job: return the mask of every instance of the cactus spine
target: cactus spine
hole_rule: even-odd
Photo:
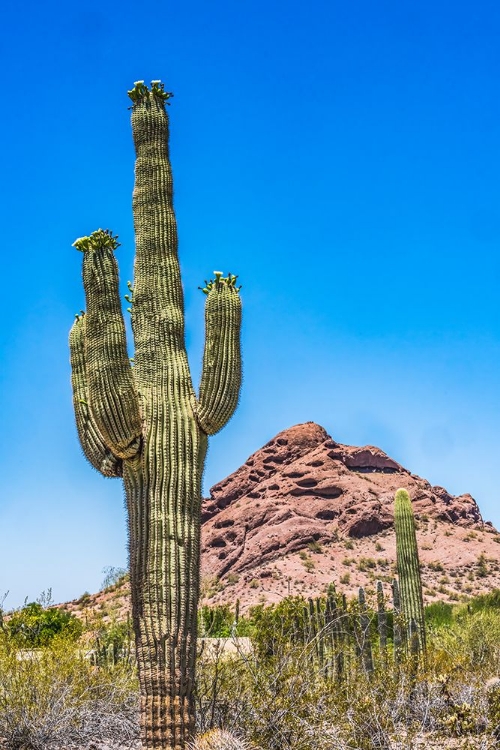
[[[132,103],[132,126],[136,155],[133,207],[136,242],[135,277],[129,298],[135,347],[133,368],[129,362],[114,251],[119,244],[110,232],[100,230],[74,243],[83,253],[83,275],[87,312],[76,317],[70,336],[73,394],[78,433],[86,458],[105,476],[123,476],[128,512],[132,610],[141,695],[141,736],[144,747],[183,750],[194,734],[195,723],[193,694],[199,578],[201,481],[208,436],[218,432],[231,417],[237,405],[241,378],[240,337],[241,304],[235,276],[215,272],[215,279],[205,283],[206,304],[205,311],[206,337],[199,397],[194,392],[185,349],[183,296],[177,251],[177,235],[168,145],[169,122],[164,103],[171,96],[157,80],[149,88],[139,81],[129,93]]]
[[[410,498],[408,492],[404,489],[399,489],[395,496],[394,519],[396,538],[397,567],[401,602],[401,608],[408,624],[414,619],[419,638],[421,648],[425,651],[425,633],[423,599],[419,560],[414,517]]]

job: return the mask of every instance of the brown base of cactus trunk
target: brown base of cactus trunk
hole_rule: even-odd
[[[144,749],[157,748],[163,750],[186,750],[189,741],[193,739],[195,727],[193,707],[187,700],[183,700],[177,696],[172,698],[155,695],[151,695],[141,699],[141,740]]]

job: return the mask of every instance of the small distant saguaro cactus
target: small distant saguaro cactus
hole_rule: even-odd
[[[105,476],[123,477],[128,513],[132,613],[141,695],[141,736],[144,747],[183,750],[194,736],[195,722],[193,687],[195,661],[199,578],[201,482],[208,437],[219,431],[232,416],[238,401],[241,379],[240,331],[241,303],[235,276],[215,272],[215,279],[205,283],[206,302],[205,313],[206,334],[201,383],[198,397],[193,389],[184,341],[184,307],[177,248],[177,235],[168,144],[169,122],[165,106],[171,96],[160,81],[153,81],[150,88],[139,81],[129,93],[132,103],[132,126],[136,155],[133,209],[136,241],[135,276],[128,299],[135,345],[133,366],[129,358],[118,286],[118,270],[114,252],[119,242],[109,231],[99,230],[73,243],[83,254],[83,278],[87,312],[77,316],[70,333],[73,396],[77,427],[83,451],[92,465]]]
[[[418,630],[420,646],[425,651],[425,632],[423,599],[418,550],[413,510],[409,494],[405,489],[398,489],[395,495],[394,519],[396,538],[397,571],[398,573],[401,608],[408,625],[413,617]]]

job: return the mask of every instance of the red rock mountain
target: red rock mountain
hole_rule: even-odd
[[[377,579],[385,582],[387,594],[395,571],[396,552],[393,525],[393,500],[396,489],[403,487],[409,491],[415,514],[425,600],[456,601],[500,586],[500,535],[489,522],[484,523],[477,504],[469,494],[453,497],[445,490],[411,473],[378,448],[372,446],[354,447],[336,443],[319,424],[308,422],[283,431],[249,458],[242,467],[213,487],[203,505],[202,550],[202,604],[228,603],[232,605],[239,599],[242,611],[259,602],[273,603],[289,594],[320,595],[332,581],[346,595],[356,595],[359,586],[364,586],[368,594],[374,591]],[[123,584],[64,605],[83,618],[93,609],[107,620],[124,619],[129,608],[128,584]]]
[[[244,608],[261,601],[276,601],[289,593],[311,595],[322,593],[329,582],[335,581],[343,591],[354,593],[359,585],[373,588],[376,580],[391,580],[394,571],[395,545],[393,526],[393,502],[395,491],[402,486],[410,492],[415,512],[426,599],[457,599],[461,595],[500,586],[499,546],[500,536],[490,523],[484,523],[478,506],[469,493],[455,497],[444,490],[413,474],[374,446],[354,447],[336,443],[320,425],[310,422],[283,431],[249,458],[242,467],[213,487],[203,505],[202,562],[202,593],[206,603],[230,602],[239,597]]]

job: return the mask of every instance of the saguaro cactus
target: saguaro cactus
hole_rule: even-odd
[[[418,551],[413,510],[408,492],[404,489],[399,489],[395,494],[394,517],[396,540],[397,568],[399,580],[399,588],[401,600],[401,608],[408,625],[413,617],[419,632],[421,648],[425,650],[425,632],[422,587]]]
[[[100,230],[73,243],[83,254],[83,278],[87,311],[76,318],[70,334],[73,394],[77,426],[83,451],[93,466],[106,476],[123,476],[128,512],[132,611],[141,694],[141,734],[144,747],[183,750],[194,733],[194,707],[193,694],[199,576],[201,480],[208,436],[218,432],[232,416],[238,401],[241,378],[240,336],[241,304],[235,276],[215,272],[215,279],[205,283],[206,303],[205,311],[206,337],[199,397],[195,397],[185,349],[183,296],[177,251],[177,236],[168,145],[169,123],[165,105],[170,96],[158,80],[149,88],[139,81],[129,93],[132,103],[132,125],[136,156],[133,208],[136,240],[135,277],[129,298],[135,346],[133,367],[127,352],[125,329],[118,289],[118,272],[114,251],[119,244],[110,232]]]

